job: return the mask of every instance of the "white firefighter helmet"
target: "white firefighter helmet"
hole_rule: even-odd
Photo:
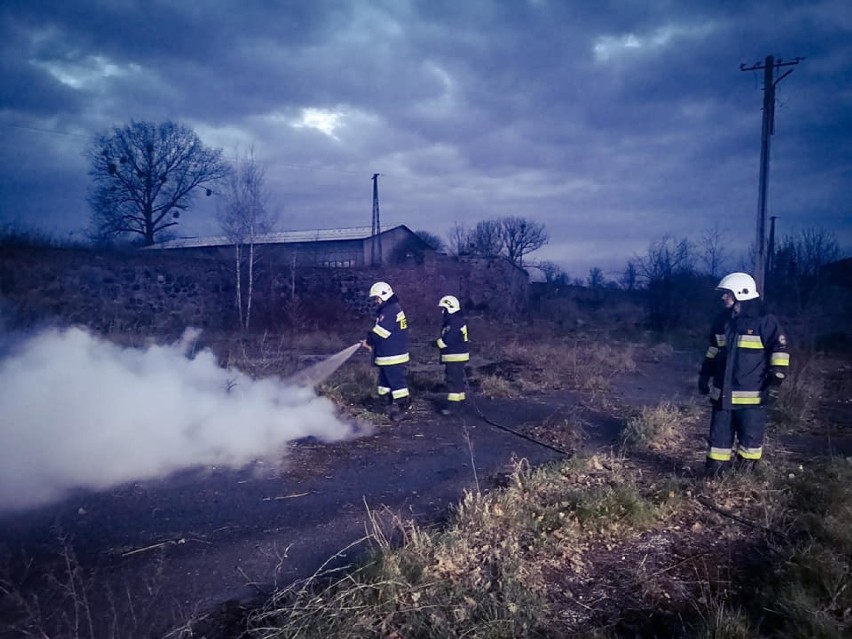
[[[446,295],[440,299],[438,306],[444,309],[450,314],[457,313],[460,309],[460,304],[458,299],[454,296],[450,295]]]
[[[391,287],[388,283],[381,281],[374,283],[371,287],[369,293],[370,298],[378,297],[383,301],[387,301],[394,293]]]
[[[750,275],[740,272],[736,272],[725,276],[720,281],[715,290],[723,290],[730,291],[737,301],[745,301],[758,298],[759,294],[755,281]]]

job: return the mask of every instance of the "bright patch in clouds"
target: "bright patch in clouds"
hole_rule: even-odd
[[[301,118],[292,124],[296,128],[311,128],[316,129],[329,136],[337,140],[334,132],[341,124],[342,113],[338,112],[311,108],[302,109]]]
[[[714,29],[711,23],[698,26],[688,26],[669,25],[662,27],[647,35],[638,35],[631,33],[616,36],[608,35],[599,37],[595,42],[593,47],[596,60],[604,62],[636,52],[654,50],[668,46],[678,39],[696,39],[707,35]]]
[[[97,56],[89,56],[82,60],[74,61],[32,61],[32,64],[45,70],[57,80],[63,84],[78,90],[87,88],[106,78],[123,76],[140,71],[140,67],[134,63],[124,67],[114,64],[103,57]]]

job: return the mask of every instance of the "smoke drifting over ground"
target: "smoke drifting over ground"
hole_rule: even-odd
[[[285,442],[311,435],[328,442],[355,436],[356,428],[339,420],[330,401],[316,396],[311,389],[285,385],[278,379],[254,380],[244,374],[219,367],[213,352],[203,350],[190,359],[185,355],[195,337],[189,332],[179,344],[138,349],[120,347],[77,328],[47,331],[0,353],[0,510],[27,508],[59,499],[72,488],[104,489],[128,481],[159,477],[182,468],[199,465],[239,467],[261,457],[279,457]]]

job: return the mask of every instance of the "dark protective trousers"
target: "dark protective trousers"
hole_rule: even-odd
[[[465,400],[465,379],[464,370],[465,362],[445,362],[445,378],[448,394],[447,398],[449,402],[461,402]]]
[[[708,458],[721,462],[730,461],[732,448],[736,437],[737,445],[737,454],[740,458],[755,461],[761,459],[766,423],[766,415],[765,408],[761,406],[753,406],[734,409],[713,408],[708,443],[709,447]]]
[[[393,364],[395,365],[378,366],[378,387],[377,391],[380,396],[386,397],[389,393],[392,400],[398,400],[409,396],[409,391],[407,387],[406,372],[406,366],[403,364]]]

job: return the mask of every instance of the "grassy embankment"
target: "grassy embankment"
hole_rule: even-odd
[[[535,469],[518,460],[506,486],[489,492],[467,492],[448,523],[439,529],[427,529],[385,513],[371,513],[373,556],[345,576],[321,574],[279,592],[248,620],[251,637],[575,637],[666,636],[711,637],[843,637],[852,629],[852,491],[852,464],[848,459],[820,457],[802,463],[777,445],[781,429],[807,422],[812,429],[820,427],[815,412],[821,393],[814,357],[806,360],[807,376],[798,368],[773,415],[766,448],[772,460],[751,474],[734,473],[710,482],[691,472],[701,464],[705,412],[699,406],[662,403],[629,414],[619,450],[609,454],[575,458]],[[473,378],[482,394],[509,397],[530,390],[581,389],[593,393],[606,390],[614,374],[632,369],[643,346],[563,339],[535,345],[484,343],[479,350],[503,365]],[[358,401],[346,391],[362,387],[370,372],[358,364],[325,388],[340,401]]]

